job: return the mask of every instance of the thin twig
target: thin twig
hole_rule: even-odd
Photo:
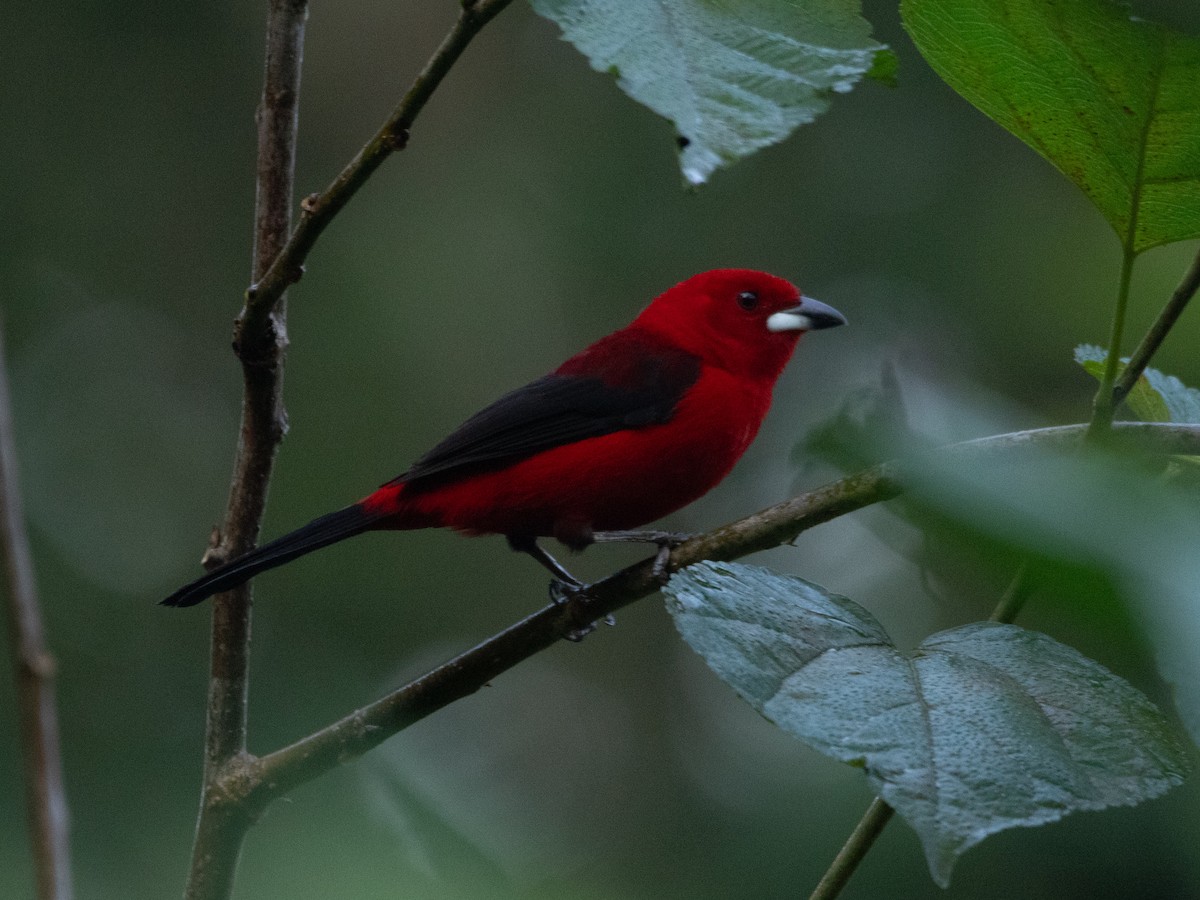
[[[894,809],[877,796],[872,802],[810,896],[809,900],[832,900],[838,896],[879,835],[894,815]]]
[[[38,900],[68,900],[72,896],[68,812],[63,777],[54,688],[55,662],[46,645],[27,534],[25,528],[16,457],[7,368],[0,333],[0,546],[3,557],[10,642],[13,648],[21,741],[23,747],[27,813]]]
[[[287,791],[365,753],[404,728],[456,700],[475,692],[496,676],[562,638],[581,632],[603,617],[659,590],[653,559],[644,560],[594,584],[565,602],[547,607],[394,692],[287,747],[253,761],[224,784],[230,796],[258,811]],[[888,462],[780,503],[738,521],[686,541],[671,553],[670,572],[702,560],[731,560],[792,541],[803,531],[864,507],[896,497],[903,492],[908,463]],[[929,453],[953,457],[965,457],[982,462],[1024,449],[1074,449],[1082,445],[1087,425],[1072,425],[1000,435],[956,444]],[[1114,440],[1155,454],[1200,454],[1200,425],[1120,423],[1114,427]]]
[[[1116,383],[1113,392],[1113,404],[1114,409],[1122,403],[1133,387],[1200,286],[1200,249],[1181,281],[1131,357]]]
[[[223,782],[233,774],[246,756],[251,599],[249,584],[214,597],[210,678],[202,796],[186,893],[188,900],[223,900],[231,895],[242,840],[251,821],[242,810],[223,803]],[[242,362],[244,386],[241,426],[227,510],[221,534],[207,557],[211,562],[248,552],[257,540],[275,456],[287,423],[282,398],[283,361],[286,348],[286,305],[281,300],[262,317],[241,316],[235,335],[235,347]],[[259,278],[278,253],[290,228],[301,66],[307,10],[306,0],[272,0],[268,13],[264,89],[258,113],[258,162],[252,278]]]
[[[261,320],[269,314],[285,290],[302,276],[304,263],[316,240],[337,214],[387,157],[406,146],[411,128],[428,100],[471,41],[485,25],[510,4],[511,0],[464,0],[459,18],[394,110],[375,135],[322,193],[309,196],[302,204],[300,219],[295,229],[269,267],[249,288],[241,326],[253,333],[259,329]]]

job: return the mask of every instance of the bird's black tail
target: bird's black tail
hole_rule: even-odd
[[[296,558],[370,529],[382,516],[355,504],[316,519],[301,528],[265,544],[215,569],[173,593],[160,603],[173,608],[192,606],[217,593],[238,586],[260,572],[279,566]]]

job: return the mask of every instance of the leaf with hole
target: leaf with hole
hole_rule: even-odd
[[[671,121],[676,129],[682,171],[689,184],[700,185],[718,168],[785,139],[796,127],[811,122],[828,108],[832,94],[848,92],[866,73],[885,81],[895,78],[895,56],[870,38],[870,26],[859,14],[860,0],[811,0],[801,3],[772,0],[727,0],[717,3],[700,0],[531,0],[534,10],[558,24],[565,38],[586,56],[595,70],[615,74],[619,85],[630,97]]]
[[[676,574],[667,586],[668,606],[683,637],[740,695],[770,720],[828,756],[862,767],[879,794],[918,831],[934,881],[945,887],[959,855],[989,835],[1008,828],[1050,823],[1072,812],[1141,803],[1180,783],[1189,766],[1184,750],[1162,715],[1147,698],[1105,668],[1045,635],[1009,625],[979,623],[931,635],[910,655],[900,653],[868,611],[805,580],[733,563],[699,563]]]

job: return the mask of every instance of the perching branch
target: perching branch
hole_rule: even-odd
[[[15,670],[21,741],[23,748],[27,814],[38,900],[69,900],[72,894],[68,831],[68,812],[63,780],[54,688],[55,662],[46,646],[23,512],[17,468],[7,369],[0,335],[0,550],[3,556],[7,616]]]
[[[224,798],[256,815],[273,800],[342,763],[355,759],[412,723],[458,699],[473,693],[499,674],[561,639],[578,633],[605,616],[656,591],[660,586],[653,573],[653,559],[647,559],[583,589],[561,605],[550,605],[396,691],[288,747],[246,763],[224,783]],[[672,552],[668,568],[673,571],[703,560],[730,560],[792,541],[803,531],[864,507],[901,495],[911,463],[893,460],[780,503],[738,521],[686,541]],[[1083,443],[1087,425],[1073,425],[1000,435],[952,445],[931,453],[954,457],[965,456],[985,464],[991,458],[1034,448],[1041,450],[1077,448]],[[1200,454],[1200,425],[1122,424],[1114,426],[1114,443],[1157,454]]]
[[[362,185],[390,154],[406,146],[412,125],[430,97],[476,34],[509,4],[512,0],[463,0],[460,16],[451,30],[384,124],[323,193],[310,195],[302,204],[300,221],[278,254],[265,271],[257,275],[247,294],[247,303],[241,326],[253,332],[263,328],[262,320],[269,315],[287,287],[300,279],[307,256],[319,236]]]

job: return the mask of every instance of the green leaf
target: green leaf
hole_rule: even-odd
[[[1151,369],[1147,369],[1138,379],[1125,401],[1129,407],[1143,422],[1162,422],[1177,421],[1172,418],[1171,411],[1163,395],[1153,385],[1149,377]],[[1097,345],[1077,345],[1075,352],[1075,361],[1098,381],[1102,381],[1107,351]],[[1121,359],[1118,375],[1122,372],[1129,361],[1128,357]],[[1161,373],[1154,373],[1161,377]]]
[[[869,612],[804,580],[745,565],[700,563],[675,574],[667,587],[668,605],[683,636],[722,678],[766,717],[821,752],[864,769],[881,796],[914,827],[922,841],[934,880],[946,887],[958,856],[987,836],[1009,827],[1047,824],[1075,811],[1138,804],[1182,782],[1189,760],[1159,711],[1142,694],[1095,662],[1044,635],[1008,625],[981,623],[943,632],[926,639],[910,657],[899,652]]]
[[[1084,191],[1113,227],[1124,246],[1134,252],[1200,235],[1200,74],[1200,41],[1151,22],[1130,18],[1128,8],[1104,0],[905,0],[900,5],[905,25],[921,53],[940,76],[964,98],[1046,158]]]
[[[901,456],[927,447],[927,443],[910,429],[907,419],[907,409],[895,367],[888,361],[881,365],[879,382],[864,384],[850,391],[832,417],[813,426],[805,438],[793,447],[791,459],[799,468],[820,459],[848,473],[888,458]]]
[[[1172,422],[1182,424],[1200,424],[1200,390],[1186,386],[1175,376],[1167,375],[1156,369],[1147,367],[1125,401],[1139,418],[1148,422]],[[1094,345],[1077,346],[1074,359],[1089,373],[1100,380],[1107,351]],[[1128,357],[1122,359],[1119,371],[1123,371],[1129,361]]]
[[[714,170],[785,139],[797,126],[811,122],[827,109],[832,93],[846,93],[869,70],[882,46],[870,39],[870,26],[859,14],[860,0],[809,0],[803,3],[766,0],[531,0],[534,10],[558,24],[565,38],[584,54],[597,71],[616,73],[619,86],[631,97],[672,122],[678,134],[681,167],[686,180],[694,186],[705,182]]]
[[[871,68],[866,72],[866,77],[893,88],[898,86],[899,64],[899,59],[896,53],[889,49],[882,49],[876,52]]]

